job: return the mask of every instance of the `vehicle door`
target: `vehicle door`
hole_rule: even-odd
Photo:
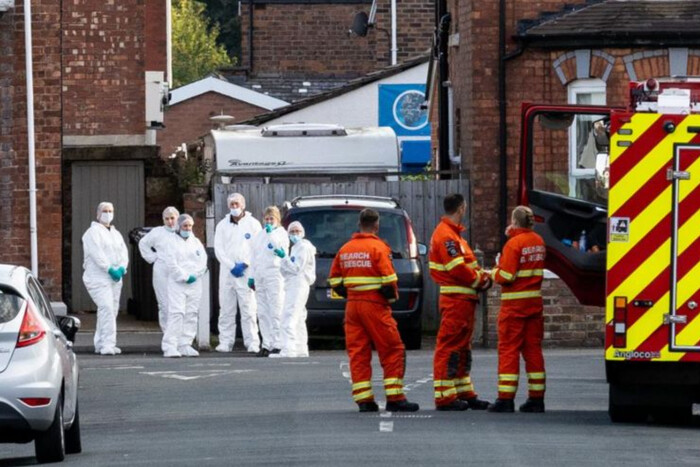
[[[65,383],[64,394],[64,419],[68,421],[72,420],[75,409],[75,404],[77,393],[77,383],[76,360],[72,347],[72,342],[69,341],[60,328],[52,309],[47,295],[37,280],[33,276],[28,276],[27,281],[27,289],[38,310],[50,327],[49,338],[53,338],[53,344],[51,348],[55,349],[60,359]]]
[[[607,220],[607,158],[609,151],[609,137],[608,128],[611,108],[599,106],[545,106],[524,104],[522,111],[521,151],[518,202],[532,207],[536,221],[535,229],[543,238],[547,247],[546,268],[559,276],[567,285],[582,304],[603,306],[605,301],[605,288]]]
[[[686,118],[689,130],[694,128],[694,136],[688,143],[675,143],[673,150],[673,166],[667,178],[672,185],[671,230],[671,278],[669,327],[670,331],[670,350],[681,352],[700,352],[700,282],[698,278],[700,274],[700,137],[700,115],[694,115]],[[700,360],[700,355],[696,354],[683,359]]]
[[[10,287],[4,286],[0,286],[0,374],[4,371],[9,364],[18,340],[18,334],[21,327],[22,317],[19,316],[25,302],[20,293]]]

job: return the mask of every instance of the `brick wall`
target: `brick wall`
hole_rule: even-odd
[[[229,115],[235,117],[234,123],[243,121],[266,112],[266,110],[214,92],[209,92],[169,107],[165,113],[165,129],[157,131],[157,142],[161,149],[161,156],[166,157],[182,144],[192,142],[204,135],[214,127],[209,118],[216,115]]]
[[[60,5],[60,0],[37,0],[32,2],[33,57],[35,133],[35,157],[37,198],[39,274],[52,300],[60,300],[61,274],[61,111]],[[0,262],[31,267],[30,248],[28,178],[28,157],[24,28],[22,2],[17,2],[16,7],[0,16],[0,221],[4,227],[0,231],[0,242],[4,245],[0,252]]]
[[[74,0],[69,2],[64,2],[62,15],[63,37],[62,51],[64,56],[63,85],[63,126],[65,135],[142,135],[145,130],[145,31],[145,4],[144,0],[123,0],[106,2],[102,0]]]
[[[144,52],[144,63],[146,71],[166,71],[167,63],[167,57],[166,52],[167,48],[166,21],[166,0],[150,0],[145,3],[144,39],[145,37]]]
[[[366,37],[350,36],[348,32],[355,14],[360,11],[369,12],[370,5],[366,3],[346,4],[321,3],[317,4],[268,4],[258,1],[253,5],[254,13],[253,61],[252,74],[289,74],[339,76],[360,76],[390,64],[390,0],[379,0],[375,28],[370,30]],[[397,57],[400,62],[424,53],[430,46],[434,23],[433,2],[429,0],[405,0],[398,3],[397,12]],[[242,27],[242,66],[249,66],[248,47],[248,3],[242,3],[241,23]]]
[[[545,330],[543,345],[547,347],[600,347],[604,346],[605,320],[605,313],[603,307],[581,306],[576,298],[560,279],[545,279],[542,287],[544,306]],[[500,287],[496,286],[488,291],[487,309],[488,317],[487,343],[489,347],[497,347],[497,321],[500,304]]]

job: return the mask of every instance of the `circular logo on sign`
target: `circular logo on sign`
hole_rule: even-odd
[[[402,127],[408,130],[418,130],[424,127],[428,124],[428,120],[427,109],[420,109],[425,99],[424,93],[417,90],[407,90],[400,94],[394,102],[393,109],[394,120]]]

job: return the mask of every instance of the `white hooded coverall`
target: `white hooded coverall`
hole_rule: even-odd
[[[268,350],[279,349],[281,345],[280,326],[281,313],[284,300],[284,282],[280,271],[282,259],[274,253],[274,249],[282,249],[287,257],[289,250],[289,240],[288,235],[284,228],[278,227],[268,233],[265,229],[258,233],[253,242],[252,276],[255,282],[255,289],[258,305],[258,316],[260,331],[262,338],[262,347]]]
[[[166,263],[169,271],[167,292],[168,296],[168,316],[162,342],[162,348],[164,352],[177,350],[191,346],[197,330],[198,311],[202,294],[202,285],[201,278],[207,270],[207,254],[200,240],[193,235],[186,239],[182,238],[179,234],[175,234],[170,241]],[[187,281],[191,274],[197,279],[188,285]]]
[[[169,231],[163,226],[159,226],[150,230],[139,242],[139,250],[144,260],[153,265],[153,285],[158,305],[158,318],[161,331],[165,332],[167,316],[167,303],[168,269],[165,260],[168,253],[167,248],[169,242],[175,234],[174,231]]]
[[[123,279],[115,282],[108,273],[109,269],[122,267],[126,270],[128,266],[128,250],[122,236],[114,226],[108,227],[98,222],[93,221],[82,237],[84,256],[83,269],[84,267],[83,281],[88,292],[97,307],[97,319],[94,340],[95,351],[112,350],[116,348],[116,320],[119,309],[120,296],[123,283]]]
[[[251,246],[254,238],[262,229],[260,222],[254,218],[250,212],[246,211],[244,216],[236,223],[229,213],[218,224],[215,231],[215,254],[220,264],[219,281],[219,299],[220,311],[218,323],[219,335],[219,345],[226,346],[230,352],[235,342],[236,330],[236,311],[238,306],[241,314],[241,329],[245,347],[250,352],[258,352],[260,348],[260,339],[258,334],[257,311],[256,301],[254,293],[247,285],[248,279],[251,275],[252,252]],[[231,271],[237,263],[244,263],[248,265],[244,272],[242,277],[237,278],[232,275]]]
[[[282,260],[281,269],[285,285],[285,295],[281,321],[282,339],[280,357],[308,357],[308,337],[306,325],[307,310],[306,305],[311,285],[316,281],[316,264],[315,260],[316,248],[307,240],[302,238],[293,244],[289,256]]]

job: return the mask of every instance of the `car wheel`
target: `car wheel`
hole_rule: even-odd
[[[45,432],[39,433],[35,440],[35,451],[36,457],[39,463],[57,462],[63,461],[65,457],[65,441],[63,425],[63,421],[62,398],[59,398],[56,405],[56,410],[53,422]]]
[[[73,454],[82,452],[80,429],[79,412],[79,406],[76,398],[76,406],[74,419],[73,423],[69,429],[65,433],[65,452],[68,454]]]

